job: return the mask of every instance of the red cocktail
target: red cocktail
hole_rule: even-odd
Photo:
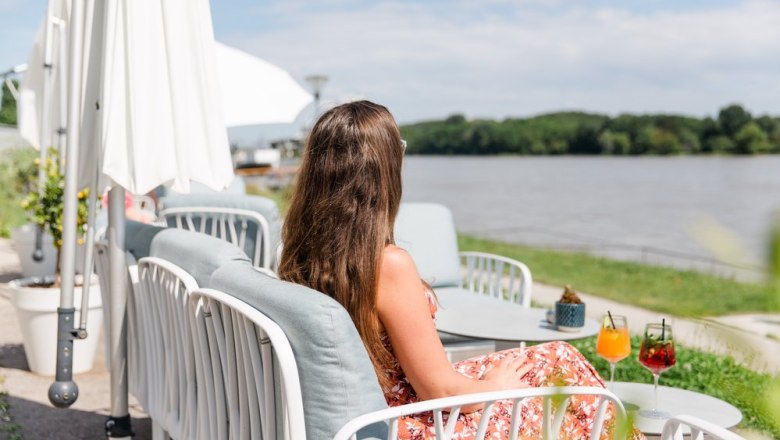
[[[658,375],[672,366],[676,364],[675,350],[672,341],[661,342],[650,340],[651,341],[643,340],[640,350],[639,357],[639,362],[653,373]]]
[[[658,387],[659,377],[662,372],[673,366],[676,362],[675,350],[671,326],[663,324],[647,324],[641,345],[638,361],[653,373],[655,403],[653,409],[639,411],[640,416],[657,419],[665,419],[672,416],[668,413],[658,410]]]

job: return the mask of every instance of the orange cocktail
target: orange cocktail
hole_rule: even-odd
[[[616,328],[602,327],[598,336],[597,343],[597,353],[606,360],[611,363],[616,363],[630,355],[631,350],[630,343],[630,339],[627,327],[620,327]]]
[[[610,363],[610,384],[613,384],[615,367],[616,363],[629,356],[631,349],[626,317],[624,316],[607,314],[603,319],[601,328],[597,340],[597,353]]]

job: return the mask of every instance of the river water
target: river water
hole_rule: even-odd
[[[743,279],[759,280],[759,268],[766,262],[768,238],[773,216],[780,213],[780,156],[735,157],[436,157],[408,156],[404,166],[404,201],[437,201],[452,208],[458,231],[487,238],[559,249],[584,251],[613,258],[702,270]]]

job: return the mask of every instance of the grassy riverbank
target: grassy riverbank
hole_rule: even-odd
[[[751,312],[771,312],[780,311],[780,307],[773,297],[768,286],[740,282],[702,273],[614,260],[583,254],[541,249],[460,235],[459,244],[461,250],[472,250],[494,253],[516,259],[527,264],[531,270],[534,280],[559,286],[570,284],[577,290],[632,305],[679,316],[713,316]]]

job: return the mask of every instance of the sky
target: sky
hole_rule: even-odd
[[[740,103],[754,114],[780,115],[780,0],[399,0],[377,1],[355,0],[212,0],[211,7],[216,39],[285,68],[307,89],[306,75],[323,74],[330,77],[322,92],[323,107],[354,99],[369,99],[388,106],[400,124],[442,118],[458,112],[472,118],[524,117],[558,110],[580,110],[610,114],[660,112],[713,117],[720,108],[730,103]],[[36,29],[45,10],[44,0],[0,0],[0,72],[25,61]],[[267,127],[266,134],[253,128],[231,130],[234,137],[246,140],[291,130],[281,126]],[[310,123],[315,111],[311,108],[304,110],[294,127]]]

